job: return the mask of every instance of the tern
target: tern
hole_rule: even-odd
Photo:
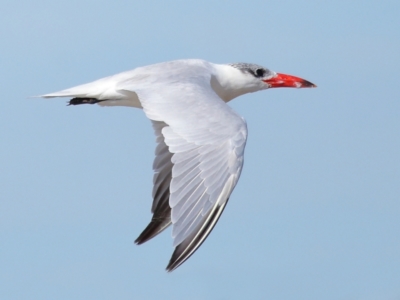
[[[153,215],[149,224],[134,242],[138,244],[146,242],[157,235],[172,224],[172,232],[173,244],[175,248],[166,270],[173,271],[189,258],[201,245],[215,226],[227,203],[231,194],[237,183],[241,173],[247,136],[247,122],[226,103],[241,95],[271,88],[285,87],[292,88],[312,88],[317,86],[312,83],[299,77],[277,73],[256,64],[243,63],[217,64],[197,59],[185,59],[149,65],[57,92],[39,96],[44,98],[63,97],[70,97],[68,105],[92,104],[96,103],[101,106],[128,106],[142,109],[153,125],[157,143],[153,166],[154,172],[151,211]]]

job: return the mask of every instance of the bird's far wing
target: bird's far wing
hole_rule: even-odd
[[[169,205],[170,189],[170,184],[172,176],[172,169],[173,165],[171,161],[172,155],[169,151],[161,132],[164,127],[167,126],[164,122],[152,121],[154,130],[156,137],[157,146],[155,152],[156,156],[153,165],[154,174],[153,181],[154,185],[152,194],[153,198],[153,202],[151,210],[153,214],[151,221],[145,229],[135,241],[136,244],[141,244],[149,240],[161,232],[171,224],[171,209]]]
[[[180,76],[179,80],[172,78],[150,82],[140,87],[134,84],[130,86],[128,81],[117,88],[137,93],[146,115],[153,121],[163,122],[167,125],[161,130],[164,141],[172,155],[172,177],[169,188],[169,205],[172,209],[171,217],[175,250],[167,267],[168,272],[174,270],[193,254],[212,230],[221,214],[239,178],[242,169],[244,149],[247,136],[247,129],[245,121],[220,99],[210,87],[210,78],[209,73],[199,70],[198,74],[191,76]]]

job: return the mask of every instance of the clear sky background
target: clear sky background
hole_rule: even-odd
[[[2,90],[0,119],[0,299],[327,299],[400,300],[400,32],[400,1],[216,1],[87,1],[30,1],[2,1],[0,23],[0,79]],[[105,108],[87,105],[67,108],[65,99],[46,100],[27,97],[56,91],[140,66],[179,58],[202,58],[216,63],[249,62],[260,64],[275,71],[300,76],[318,85],[317,89],[278,89],[249,94],[230,103],[248,122],[249,135],[242,176],[219,223],[201,248],[183,265],[171,274],[164,271],[173,250],[169,230],[146,244],[137,247],[133,242],[150,220],[152,174],[155,140],[151,126],[142,111],[128,108]]]

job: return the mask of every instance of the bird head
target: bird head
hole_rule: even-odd
[[[225,65],[216,65],[216,75],[211,79],[211,84],[215,92],[226,102],[227,102],[241,95],[271,88],[285,87],[292,88],[309,88],[316,87],[316,85],[304,79],[294,76],[275,72],[256,64],[244,63],[233,63]]]
[[[230,66],[235,68],[239,70],[246,76],[249,81],[253,82],[262,89],[283,87],[292,88],[312,88],[316,87],[316,85],[306,80],[299,77],[294,76],[275,72],[261,66],[255,64],[243,63],[231,63]]]

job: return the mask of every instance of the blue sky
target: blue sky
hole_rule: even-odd
[[[39,1],[16,1],[2,4],[0,27],[2,101],[0,113],[0,241],[0,299],[340,299],[393,300],[400,298],[400,117],[400,97],[398,80],[400,67],[400,2],[396,1],[261,1]],[[318,85],[317,89],[276,89],[243,96],[230,104],[247,120],[249,133],[242,176],[219,223],[202,247],[183,265],[170,275],[164,271],[173,250],[170,231],[139,247],[132,243],[150,219],[152,164],[155,143],[151,124],[140,110],[91,106],[66,107],[66,99],[45,100],[27,97],[56,91],[140,66],[180,58],[202,58],[216,63],[249,62],[260,64],[275,71],[300,76]]]

